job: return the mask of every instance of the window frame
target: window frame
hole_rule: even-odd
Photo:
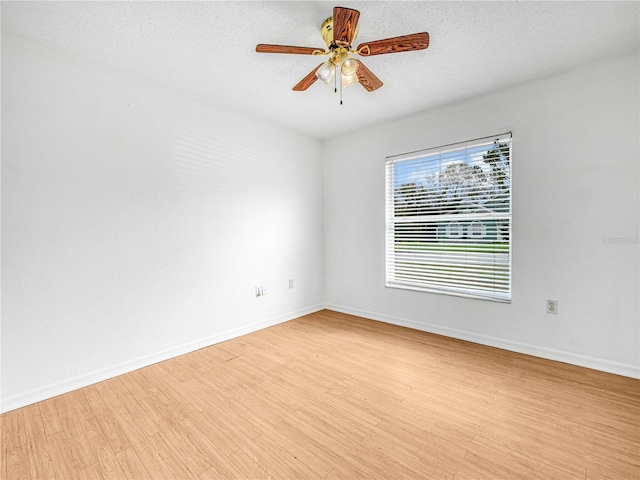
[[[512,190],[513,141],[511,132],[385,157],[385,287],[474,298],[510,304],[512,296],[512,251],[513,247]],[[423,185],[416,186],[409,209],[405,205],[403,214],[398,214],[398,198],[406,184],[398,184],[395,177],[397,165],[407,162],[409,173],[423,173],[418,169],[439,161],[439,170],[428,170],[442,183],[442,158],[448,155],[460,163],[475,168],[476,160],[471,161],[471,153],[480,151],[487,146],[482,157],[487,178],[491,178],[490,188],[493,193],[485,202],[491,207],[474,213],[459,214],[449,211],[450,207],[433,207],[417,206],[420,199],[440,198]],[[493,150],[500,155],[503,170],[498,169],[484,156]],[[459,206],[476,198],[469,192]],[[455,238],[451,236],[451,227],[456,223],[457,227]],[[411,170],[411,162],[421,165],[415,172]],[[431,250],[439,251],[437,261]],[[502,156],[505,147],[509,149],[506,156]],[[459,253],[464,253],[464,260],[459,260]],[[426,260],[415,260],[419,255]]]

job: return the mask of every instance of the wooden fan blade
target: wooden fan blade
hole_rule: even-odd
[[[351,45],[355,34],[360,12],[356,10],[342,7],[334,7],[333,12],[333,42],[336,46],[343,47],[347,47]]]
[[[384,39],[360,44],[357,49],[361,55],[366,56],[417,50],[426,49],[429,45],[429,34],[426,32],[419,33]]]
[[[319,68],[324,64],[322,63],[311,72],[305,77],[297,84],[293,88],[294,91],[303,91],[307,89],[317,80],[316,73]]]
[[[315,52],[324,52],[324,49],[313,48],[309,47],[289,46],[280,45],[262,44],[258,44],[256,47],[256,52],[261,53],[269,53],[292,54],[304,54],[311,55]]]
[[[377,77],[360,61],[358,61],[358,67],[356,73],[360,83],[367,91],[371,92],[383,86],[383,82]]]

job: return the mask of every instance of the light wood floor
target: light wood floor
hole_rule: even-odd
[[[321,479],[355,478],[378,479],[640,479],[640,381],[517,354],[340,314],[325,310],[2,415],[2,478],[47,478],[213,479],[226,478]]]

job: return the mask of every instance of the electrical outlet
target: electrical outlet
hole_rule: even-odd
[[[558,312],[558,301],[556,300],[547,300],[547,313],[552,314],[557,314]]]
[[[289,289],[293,289],[294,287],[294,279],[289,279]]]

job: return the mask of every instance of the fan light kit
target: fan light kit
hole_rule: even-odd
[[[321,34],[327,49],[321,49],[305,47],[263,44],[257,45],[256,52],[263,53],[272,53],[318,55],[328,55],[329,59],[319,65],[298,83],[293,87],[293,91],[304,91],[319,79],[327,85],[334,79],[334,92],[340,88],[340,104],[342,104],[342,88],[359,82],[369,93],[379,88],[384,84],[360,61],[351,55],[368,56],[426,49],[429,45],[429,34],[424,32],[362,43],[353,49],[352,44],[358,33],[358,20],[361,13],[357,10],[341,7],[334,7],[333,16],[324,21],[321,27]]]

